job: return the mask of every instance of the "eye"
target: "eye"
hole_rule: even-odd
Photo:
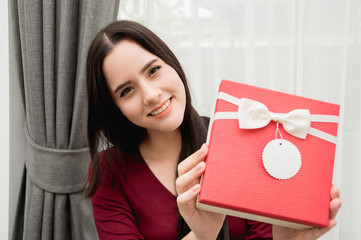
[[[156,66],[152,67],[149,71],[149,76],[152,76],[158,72],[158,70],[162,67],[158,66]]]
[[[132,87],[126,87],[125,89],[121,91],[120,96],[121,97],[122,97],[130,93],[133,89]]]

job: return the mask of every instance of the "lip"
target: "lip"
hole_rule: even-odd
[[[169,112],[171,112],[173,105],[173,100],[172,102],[173,98],[171,96],[170,98],[162,102],[163,103],[159,105],[159,106],[155,108],[151,111],[150,112],[148,115],[149,117],[156,118],[161,118],[167,115],[168,115]],[[150,114],[155,111],[159,110],[169,101],[170,101],[169,105],[161,112],[155,115]]]

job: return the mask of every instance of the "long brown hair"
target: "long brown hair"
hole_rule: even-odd
[[[95,37],[89,49],[87,60],[87,72],[88,122],[87,128],[88,144],[92,163],[89,172],[89,182],[84,191],[85,196],[89,197],[94,194],[99,184],[102,171],[100,160],[98,154],[99,149],[106,149],[110,147],[114,147],[126,152],[133,152],[138,151],[139,143],[145,138],[147,133],[144,128],[136,126],[126,118],[112,100],[108,89],[102,67],[104,58],[110,53],[117,43],[125,39],[134,41],[151,53],[157,56],[173,68],[177,72],[185,87],[186,99],[186,104],[183,122],[180,127],[182,138],[182,147],[178,162],[180,162],[187,157],[200,148],[202,144],[206,141],[207,123],[196,111],[192,106],[190,93],[185,74],[179,62],[176,57],[166,44],[156,35],[151,31],[139,23],[124,20],[113,22],[99,32]],[[183,238],[190,230],[178,212],[178,239]],[[221,231],[218,239],[227,239],[223,237],[228,235],[228,230],[225,225]],[[104,161],[109,160],[105,157]],[[112,166],[109,162],[108,166]]]

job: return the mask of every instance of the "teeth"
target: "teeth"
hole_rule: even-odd
[[[154,116],[161,113],[162,112],[170,105],[170,99],[167,101],[166,101],[164,105],[158,109],[150,113],[153,117]]]

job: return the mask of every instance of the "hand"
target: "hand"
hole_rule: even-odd
[[[205,143],[199,150],[187,158],[178,165],[178,174],[179,176],[176,181],[176,190],[178,194],[177,202],[180,213],[192,231],[193,236],[197,239],[216,239],[225,219],[225,215],[202,210],[196,209],[196,197],[200,191],[200,178],[205,169],[205,158],[208,152],[208,147]]]
[[[279,239],[306,240],[312,240],[317,239],[326,233],[335,226],[336,226],[337,222],[335,218],[342,204],[340,197],[340,192],[337,186],[333,185],[331,189],[330,215],[328,227],[322,228],[313,228],[304,230],[300,230],[283,227],[274,225],[273,228],[273,239]]]

